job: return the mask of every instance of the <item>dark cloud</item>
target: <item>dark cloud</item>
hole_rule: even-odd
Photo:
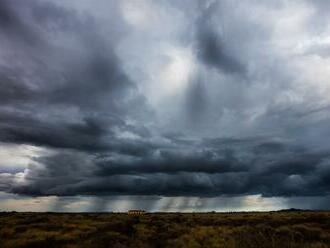
[[[328,162],[330,158],[330,153],[319,153],[307,154],[298,150],[285,143],[277,144],[276,149],[272,146],[275,142],[264,140],[260,143],[249,140],[236,140],[233,144],[224,138],[224,142],[208,140],[193,148],[183,145],[172,146],[171,148],[153,147],[143,155],[139,154],[130,155],[124,154],[120,151],[99,155],[88,154],[84,152],[59,152],[54,155],[36,158],[30,166],[25,178],[26,184],[12,185],[5,190],[15,193],[31,195],[58,195],[62,196],[81,195],[152,195],[175,196],[210,196],[261,194],[266,197],[275,196],[317,196],[327,194],[329,187],[328,179],[329,175]],[[254,152],[262,147],[264,153]]]
[[[204,80],[201,78],[197,78],[192,82],[191,82],[188,89],[187,88],[186,97],[186,107],[188,116],[187,117],[188,126],[192,127],[193,128],[199,128],[203,126],[207,121],[208,123],[208,96]]]
[[[106,160],[99,163],[100,170],[97,174],[101,176],[107,175],[126,174],[137,174],[142,173],[146,174],[161,173],[174,174],[180,172],[213,173],[221,173],[233,171],[243,171],[247,170],[247,166],[240,161],[235,160],[235,158],[231,158],[231,154],[228,152],[223,155],[210,150],[201,150],[185,152],[181,150],[179,151],[167,150],[156,150],[148,154],[150,155],[140,159],[133,158],[121,161],[112,161],[110,156],[109,162]]]
[[[283,151],[285,147],[281,143],[277,142],[270,142],[268,143],[263,143],[255,147],[254,151],[258,154],[271,153],[279,153]]]
[[[109,149],[112,145],[103,140],[104,136],[114,140],[112,128],[129,129],[124,120],[129,112],[136,111],[145,104],[143,97],[138,94],[134,84],[123,71],[119,61],[110,44],[105,44],[104,39],[97,30],[96,24],[89,19],[78,16],[75,12],[67,10],[50,3],[37,1],[30,5],[23,4],[19,7],[14,7],[9,2],[3,1],[1,10],[6,21],[5,30],[5,36],[14,43],[8,44],[10,60],[22,61],[22,65],[4,65],[0,71],[1,96],[2,108],[0,108],[0,139],[5,142],[30,144],[40,146],[59,148],[69,148],[91,151]],[[23,40],[16,45],[17,37],[12,37],[6,33],[22,28],[38,39],[47,41],[44,47],[28,48],[29,44]],[[48,36],[58,34],[60,39],[73,38],[76,43],[76,48],[68,44],[53,44]],[[134,127],[132,132],[143,129],[143,127]],[[25,12],[28,19],[24,20],[21,12]],[[15,49],[22,50],[22,53],[16,53]],[[29,30],[34,26],[33,32]],[[28,23],[29,27],[22,24]],[[29,61],[24,60],[29,56]],[[21,33],[19,29],[17,33]]]
[[[91,119],[86,119],[79,123],[53,123],[37,119],[30,116],[22,115],[16,113],[16,115],[12,113],[6,115],[2,113],[1,118],[0,135],[3,142],[30,144],[38,146],[42,146],[58,148],[69,148],[81,150],[87,150],[92,151],[106,149],[107,145],[101,141],[102,136],[106,133],[104,126],[101,126],[101,121],[97,122]]]
[[[22,42],[29,46],[40,45],[41,40],[37,35],[35,30],[30,26],[28,22],[24,20],[24,16],[27,14],[24,7],[16,11],[16,5],[11,1],[5,0],[0,3],[0,33],[3,39],[7,38],[11,39],[15,39],[15,42]],[[26,5],[22,0],[19,4]]]
[[[200,59],[208,66],[213,67],[225,73],[238,73],[240,74],[244,72],[244,68],[240,61],[233,55],[229,52],[226,42],[221,35],[215,29],[219,24],[215,25],[212,23],[214,15],[218,14],[217,13],[217,9],[219,6],[219,2],[214,1],[210,4],[204,6],[196,25],[196,32],[197,54]]]
[[[225,1],[195,2],[188,11],[191,1],[155,2],[149,6],[136,8],[117,1],[103,1],[86,10],[83,3],[44,1],[19,1],[19,5],[6,0],[0,3],[0,36],[2,41],[0,55],[0,141],[9,144],[26,144],[42,148],[46,153],[30,157],[30,163],[25,170],[0,168],[0,191],[36,196],[55,195],[59,196],[92,195],[108,196],[119,195],[199,196],[204,197],[260,194],[267,197],[322,196],[329,194],[330,166],[330,147],[326,138],[329,134],[329,104],[323,93],[326,89],[321,73],[309,71],[317,53],[320,66],[327,57],[326,45],[315,45],[300,54],[293,54],[295,42],[286,39],[284,34],[277,41],[278,25],[284,33],[286,26],[271,19],[289,5],[273,3],[259,5]],[[107,201],[100,200],[93,209],[99,211],[107,208]],[[310,74],[317,83],[317,91],[310,81]],[[274,13],[265,19],[269,7]],[[190,204],[183,202],[184,209]]]

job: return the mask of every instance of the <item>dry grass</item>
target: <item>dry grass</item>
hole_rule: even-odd
[[[164,213],[150,214],[139,216],[129,216],[125,214],[98,214],[94,213],[76,214],[41,213],[0,213],[0,247],[22,247],[29,248],[48,247],[111,247],[115,248],[132,247],[136,248],[141,247],[192,247],[196,248],[203,247],[229,247],[250,248],[254,247],[309,248],[317,248],[330,247],[330,212],[309,212],[298,211],[294,212],[244,213],[200,213],[190,214],[174,213],[168,214]]]

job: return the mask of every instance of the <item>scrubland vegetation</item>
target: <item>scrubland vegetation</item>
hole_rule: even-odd
[[[157,213],[138,216],[130,216],[126,214],[98,213],[65,214],[55,213],[0,213],[0,247],[24,247],[29,248],[48,247],[106,247],[117,248],[130,247],[134,248],[143,247],[191,247],[195,248],[204,247],[210,248],[215,247],[233,247],[246,248],[250,247],[317,248],[330,247],[330,212],[316,212],[291,211],[287,212],[249,213],[192,213],[188,214],[178,213]]]

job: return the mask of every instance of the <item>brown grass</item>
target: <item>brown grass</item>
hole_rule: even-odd
[[[175,213],[158,213],[139,216],[129,216],[125,214],[99,214],[95,213],[75,214],[43,213],[0,213],[0,247],[19,247],[32,248],[45,247],[49,248],[56,247],[111,247],[115,248],[132,247],[136,248],[141,247],[191,247],[195,248],[206,247],[210,248],[215,247],[227,247],[251,248],[258,247],[305,248],[317,248],[330,247],[330,212],[311,212],[297,211],[292,212],[246,213],[193,213],[189,214]]]

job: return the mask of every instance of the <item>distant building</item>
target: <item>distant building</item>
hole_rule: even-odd
[[[128,213],[128,215],[141,215],[146,214],[146,211],[142,210],[129,210]]]

